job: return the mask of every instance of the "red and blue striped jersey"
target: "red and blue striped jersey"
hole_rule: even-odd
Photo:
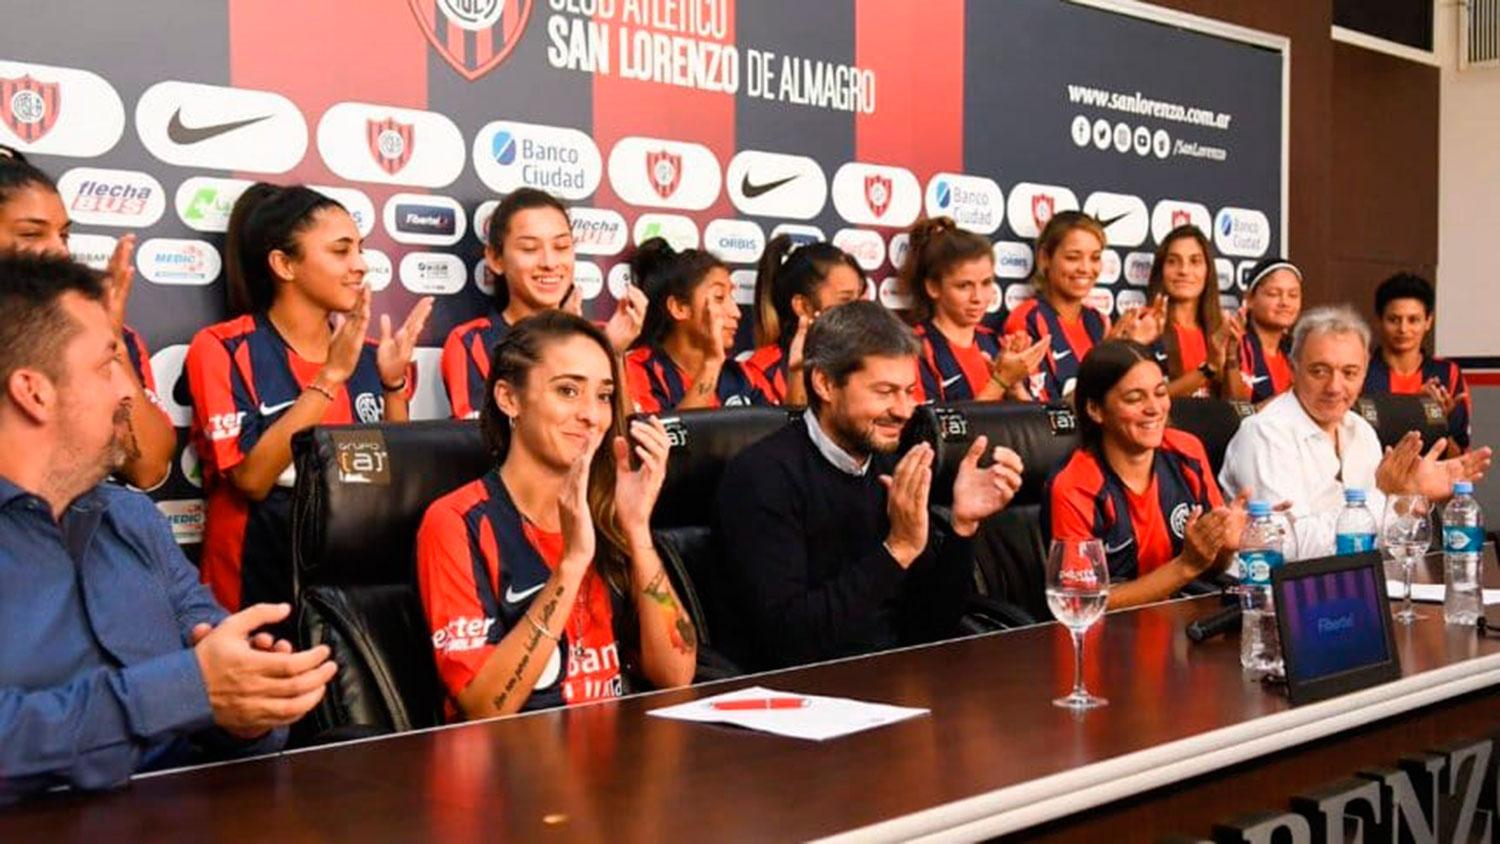
[[[771,344],[754,349],[752,353],[741,365],[745,375],[750,381],[766,398],[768,403],[780,405],[785,403],[788,392],[788,359],[786,351],[781,344]]]
[[[1469,450],[1471,439],[1472,398],[1460,368],[1455,362],[1439,357],[1424,355],[1421,365],[1416,371],[1406,374],[1394,372],[1377,349],[1371,360],[1362,391],[1367,396],[1390,394],[1395,395],[1411,395],[1420,394],[1426,381],[1437,380],[1457,401],[1448,418],[1447,437],[1461,449]]]
[[[417,536],[417,579],[439,675],[448,692],[448,714],[451,720],[459,715],[456,698],[467,687],[506,634],[520,624],[564,555],[563,534],[545,531],[519,514],[496,468],[435,501],[426,511]],[[593,566],[585,576],[560,638],[521,710],[528,710],[617,697],[623,692],[619,651],[614,630],[614,594]]]
[[[1252,390],[1250,402],[1258,404],[1283,393],[1292,386],[1292,372],[1290,364],[1291,339],[1284,333],[1275,354],[1267,355],[1258,333],[1252,328],[1247,328],[1240,342],[1240,366],[1243,380]]]
[[[251,501],[226,477],[253,449],[262,435],[299,397],[323,366],[298,356],[263,315],[245,315],[198,331],[189,348],[184,368],[193,405],[191,436],[201,461],[206,502],[206,523],[200,568],[204,579],[222,605],[231,611],[254,603],[289,601],[292,595],[290,559],[290,469],[262,502]],[[337,390],[322,419],[323,424],[382,421],[384,409],[384,394],[376,361],[376,343],[366,343],[353,375]],[[408,396],[415,387],[415,372],[408,372]]]
[[[916,326],[914,330],[922,345],[920,368],[920,401],[948,402],[973,400],[990,380],[994,361],[1000,352],[1000,340],[992,330],[982,325],[976,327],[973,343],[966,347],[953,344],[932,321],[928,320]]]
[[[492,310],[490,314],[458,325],[449,334],[444,344],[441,359],[442,380],[452,409],[452,417],[458,419],[477,418],[486,401],[485,390],[493,350],[509,332],[510,327],[501,314]]]
[[[657,413],[671,410],[681,403],[693,385],[691,376],[680,368],[660,346],[642,346],[631,351],[625,358],[626,377],[631,397],[638,411],[645,413]],[[731,359],[726,361],[720,372],[714,396],[714,407],[724,407],[774,404],[756,385],[739,362]]]
[[[1045,336],[1050,338],[1051,350],[1038,373],[1032,377],[1031,390],[1033,397],[1043,401],[1059,400],[1072,391],[1081,360],[1095,345],[1103,340],[1109,328],[1107,319],[1092,307],[1084,306],[1077,321],[1065,321],[1045,297],[1037,296],[1023,303],[1009,315],[1004,326],[1006,335],[1024,330],[1033,343]]]
[[[1128,488],[1099,453],[1085,446],[1076,447],[1047,480],[1042,503],[1041,522],[1046,539],[1100,539],[1104,545],[1112,579],[1133,579],[1149,573],[1182,553],[1187,520],[1192,507],[1201,506],[1205,512],[1224,503],[1202,443],[1188,432],[1168,428],[1154,457],[1152,481],[1146,490],[1138,494]]]

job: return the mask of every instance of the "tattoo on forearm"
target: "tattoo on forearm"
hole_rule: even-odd
[[[699,396],[706,396],[710,394],[715,385],[711,384],[705,380],[695,386],[695,393]]]
[[[542,635],[540,630],[532,628],[524,642],[524,651],[501,693],[492,699],[492,706],[498,711],[503,709],[504,705],[518,686],[532,655],[541,642]],[[539,623],[547,627],[565,590],[560,586],[551,598],[539,611]]]
[[[673,646],[681,653],[689,653],[696,650],[696,632],[689,620],[685,617],[666,579],[665,569],[659,569],[657,573],[642,589],[642,594],[661,607],[672,616],[669,628],[669,637]]]

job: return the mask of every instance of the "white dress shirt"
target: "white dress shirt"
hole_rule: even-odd
[[[1344,504],[1344,488],[1361,488],[1367,492],[1367,506],[1379,521],[1384,514],[1385,496],[1375,485],[1376,470],[1384,454],[1376,433],[1368,422],[1352,411],[1346,413],[1337,430],[1338,443],[1309,416],[1291,390],[1267,403],[1259,412],[1243,421],[1227,448],[1219,480],[1226,496],[1236,495],[1241,489],[1249,489],[1253,498],[1274,504],[1291,501],[1292,537],[1286,550],[1288,560],[1332,555],[1335,551],[1335,523]]]
[[[862,460],[856,458],[843,449],[824,431],[813,410],[809,407],[803,415],[811,439],[819,453],[839,470],[852,476],[861,477],[865,475],[870,465],[871,459],[868,455]]]

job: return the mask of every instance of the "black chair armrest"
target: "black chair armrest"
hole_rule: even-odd
[[[967,633],[977,633],[1016,628],[1038,623],[1038,620],[1024,609],[1014,604],[989,596],[976,595],[969,598],[963,617],[960,621],[960,628]]]

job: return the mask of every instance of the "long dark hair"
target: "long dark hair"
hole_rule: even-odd
[[[693,293],[713,269],[727,269],[727,265],[711,253],[704,250],[690,249],[677,252],[661,237],[646,239],[629,261],[635,284],[647,295],[649,304],[637,345],[657,345],[664,341],[673,327],[673,321],[667,307],[668,299],[673,298],[685,303],[689,301]]]
[[[0,145],[0,207],[10,201],[14,193],[29,188],[38,188],[57,193],[56,184],[47,174],[29,162],[24,154],[8,146]]]
[[[232,209],[226,239],[226,263],[232,268],[226,275],[228,304],[231,315],[265,312],[275,302],[277,283],[269,263],[271,252],[280,251],[293,258],[300,255],[299,235],[311,226],[318,212],[331,208],[344,209],[336,200],[302,185],[280,186],[259,182],[243,192]]]
[[[1206,340],[1221,327],[1223,320],[1222,311],[1218,299],[1217,269],[1212,244],[1196,225],[1184,224],[1173,229],[1165,236],[1156,250],[1151,268],[1146,295],[1148,302],[1155,301],[1157,295],[1165,293],[1164,271],[1167,257],[1172,245],[1181,239],[1192,239],[1199,245],[1205,262],[1205,282],[1195,307],[1196,317]],[[1170,324],[1163,331],[1161,341],[1167,354],[1171,376],[1176,377],[1184,373],[1177,335]]]
[[[919,221],[909,229],[909,248],[898,274],[898,282],[901,290],[910,296],[912,318],[914,322],[923,322],[934,317],[936,304],[926,287],[926,281],[938,282],[956,266],[974,260],[994,257],[990,241],[975,233],[958,228],[952,218],[944,216]]]
[[[518,321],[492,351],[480,422],[481,436],[496,465],[503,464],[511,447],[511,423],[494,400],[495,385],[503,380],[518,392],[524,389],[531,371],[538,365],[547,346],[577,336],[583,336],[596,343],[609,360],[615,385],[611,426],[590,465],[588,500],[596,532],[604,537],[603,554],[596,555],[596,563],[612,587],[624,591],[629,582],[625,564],[627,543],[616,519],[614,498],[615,472],[612,443],[613,437],[624,435],[626,418],[629,412],[626,400],[628,393],[620,361],[602,330],[582,317],[558,309],[549,309]]]
[[[1089,416],[1087,409],[1090,402],[1103,409],[1106,394],[1122,380],[1129,371],[1141,362],[1155,363],[1152,353],[1144,346],[1134,341],[1113,339],[1104,341],[1094,346],[1080,363],[1073,398],[1081,442],[1084,446],[1097,450],[1102,446],[1103,427]]]
[[[813,298],[835,268],[841,265],[849,267],[863,280],[865,276],[863,270],[852,256],[832,244],[820,241],[807,243],[793,248],[794,242],[789,235],[781,234],[768,241],[758,266],[754,301],[755,307],[754,343],[759,346],[787,343],[795,331],[799,320],[792,303],[795,296]]]
[[[535,188],[523,187],[507,195],[499,204],[491,218],[486,238],[486,246],[495,256],[503,256],[503,243],[513,217],[521,211],[539,208],[553,208],[568,219],[567,207],[550,193]],[[497,274],[494,281],[492,298],[496,313],[502,313],[509,306],[510,292],[503,274]]]

